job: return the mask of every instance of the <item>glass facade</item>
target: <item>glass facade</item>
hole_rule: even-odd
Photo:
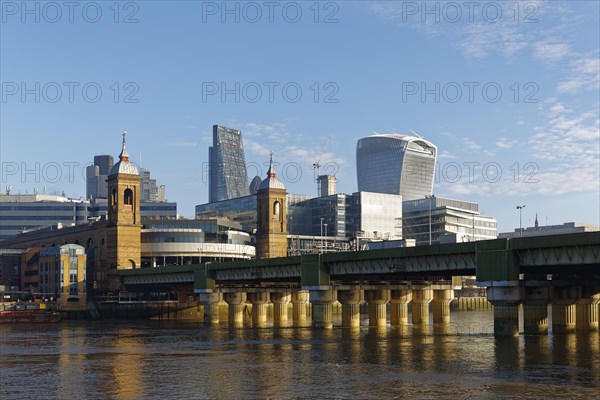
[[[360,191],[401,195],[404,200],[412,200],[431,195],[433,187],[437,147],[424,139],[395,134],[377,135],[360,139],[357,143],[356,158],[358,189]]]
[[[209,148],[209,203],[250,195],[249,190],[247,172],[243,144],[241,135],[241,131],[217,125],[213,125],[213,146]]]
[[[428,198],[403,202],[403,234],[405,239],[415,239],[417,245],[435,244],[439,243],[484,240],[494,239],[497,235],[497,223],[494,218],[480,215],[477,203],[463,201],[437,197]]]
[[[91,203],[83,201],[69,199],[62,196],[50,195],[6,195],[0,195],[0,240],[13,238],[26,231],[46,227],[53,225],[62,224],[66,226],[77,224],[87,223],[90,213],[89,208]]]

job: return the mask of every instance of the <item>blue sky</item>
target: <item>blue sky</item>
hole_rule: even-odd
[[[279,174],[290,193],[317,194],[311,166],[316,160],[338,177],[338,192],[356,192],[355,149],[357,139],[375,133],[417,133],[439,146],[439,165],[434,194],[479,202],[482,213],[498,218],[500,232],[518,227],[517,204],[527,204],[523,212],[524,225],[532,224],[537,212],[541,225],[577,221],[600,225],[599,41],[600,31],[598,1],[449,2],[373,1],[319,2],[200,2],[186,1],[92,2],[1,2],[0,36],[0,147],[2,188],[10,184],[14,193],[63,191],[73,197],[85,196],[84,170],[95,154],[119,154],[122,129],[128,131],[128,149],[133,160],[148,168],[159,183],[167,186],[168,200],[178,202],[180,215],[193,216],[195,205],[207,202],[208,183],[205,174],[213,123],[242,129],[250,180],[258,171],[264,177],[269,152],[273,150]]]

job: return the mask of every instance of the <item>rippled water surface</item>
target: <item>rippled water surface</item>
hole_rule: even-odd
[[[598,333],[538,336],[498,339],[492,335],[492,314],[488,312],[452,313],[452,324],[440,330],[432,326],[425,331],[412,327],[379,329],[362,326],[359,330],[336,327],[329,331],[316,331],[309,327],[299,328],[230,328],[225,324],[209,328],[196,322],[120,321],[85,322],[72,320],[50,325],[0,325],[0,399],[187,399],[191,398],[206,399],[303,399],[474,398],[598,398],[600,391],[600,337]]]

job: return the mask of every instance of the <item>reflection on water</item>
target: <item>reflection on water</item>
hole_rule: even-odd
[[[206,327],[201,323],[179,322],[67,322],[47,325],[0,325],[0,399],[38,398],[77,399],[199,398],[203,399],[226,398],[325,398],[348,399],[371,398],[460,398],[566,397],[595,398],[600,384],[600,337],[598,333],[537,336],[522,335],[516,338],[493,338],[492,314],[488,312],[452,313],[452,323],[444,326],[431,325],[425,328],[411,326],[379,328],[366,326],[316,331],[308,327],[235,328],[224,325]]]

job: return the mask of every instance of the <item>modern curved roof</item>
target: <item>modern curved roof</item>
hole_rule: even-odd
[[[267,173],[267,178],[262,181],[258,187],[258,191],[262,190],[275,189],[279,189],[286,190],[283,184],[276,176],[275,169],[274,171],[272,156],[271,156],[269,169]]]
[[[396,139],[400,141],[405,142],[407,147],[411,143],[415,143],[420,145],[425,149],[434,149],[434,154],[437,153],[437,146],[430,142],[422,138],[413,136],[406,135],[400,134],[393,133],[389,134],[377,134],[366,137],[359,140],[371,139],[378,138],[385,138]]]
[[[127,152],[126,145],[125,137],[127,133],[125,130],[122,134],[123,136],[122,149],[119,157],[119,161],[113,165],[109,173],[109,176],[120,174],[139,175],[139,173],[136,165],[129,161],[129,156]]]

